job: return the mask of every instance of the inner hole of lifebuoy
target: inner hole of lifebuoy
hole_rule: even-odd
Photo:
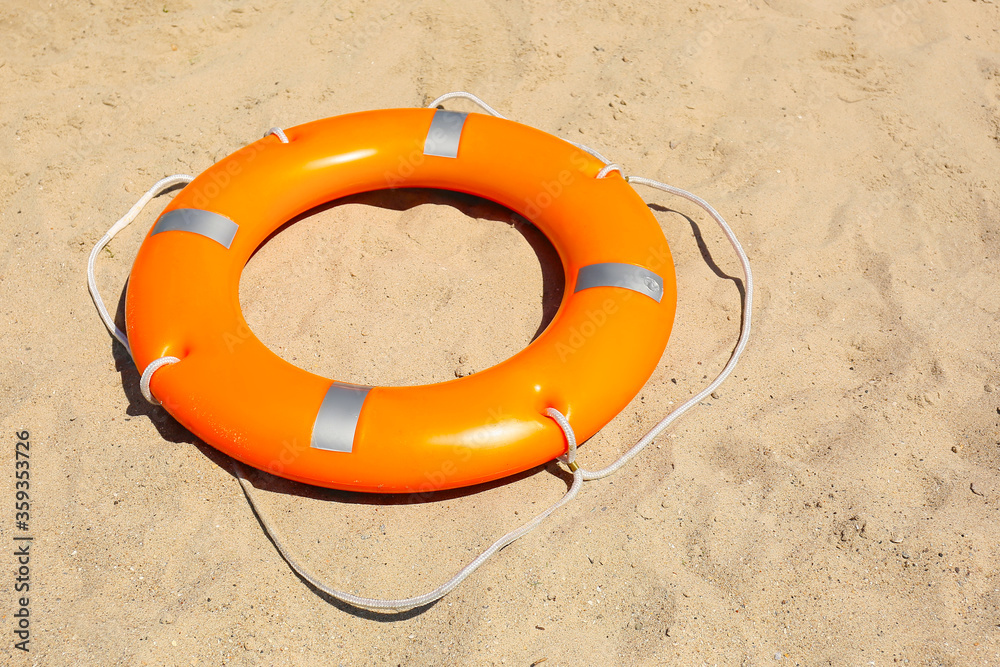
[[[280,228],[256,252],[243,271],[239,296],[245,319],[256,336],[274,352],[300,368],[340,381],[377,386],[402,386],[445,381],[482,371],[518,353],[548,326],[561,301],[565,282],[559,256],[543,234],[519,215],[496,203],[469,195],[442,190],[402,189],[371,192],[339,199],[304,214]]]

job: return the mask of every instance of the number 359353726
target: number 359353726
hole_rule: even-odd
[[[29,517],[30,500],[29,496],[30,482],[30,435],[28,431],[17,432],[17,442],[15,446],[15,484],[16,492],[15,497],[16,521],[27,521]]]

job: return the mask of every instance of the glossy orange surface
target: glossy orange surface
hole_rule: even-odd
[[[316,121],[287,130],[288,145],[269,135],[218,162],[178,193],[164,213],[177,208],[197,208],[222,214],[240,225],[230,249],[197,234],[179,231],[147,236],[132,267],[126,299],[127,333],[138,369],[164,355],[182,359],[152,375],[151,391],[177,420],[205,442],[247,464],[287,478],[324,487],[375,492],[420,492],[464,486],[504,477],[552,460],[567,450],[562,432],[543,411],[551,405],[566,414],[581,442],[598,431],[634,398],[657,365],[669,337],[677,300],[673,266],[666,239],[644,202],[616,172],[598,181],[599,161],[563,140],[521,124],[481,114],[468,114],[457,158],[425,156],[422,147],[435,111],[431,109],[400,109],[363,112]],[[423,187],[460,191],[493,200],[529,218],[550,240],[561,258],[567,282],[562,304],[547,329],[520,353],[487,370],[449,382],[420,386],[375,388],[369,393],[359,419],[352,453],[311,449],[312,424],[331,381],[283,361],[252,334],[242,314],[238,294],[241,271],[256,248],[279,226],[299,214],[338,197],[391,187]],[[665,280],[662,302],[619,287],[600,287],[573,293],[579,267],[602,262],[621,262],[649,268]]]

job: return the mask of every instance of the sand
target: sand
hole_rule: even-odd
[[[988,0],[636,2],[569,3],[236,1],[41,2],[6,0],[0,7],[0,288],[3,298],[0,422],[4,434],[0,662],[13,665],[891,665],[1000,665],[1000,344],[1000,4]],[[734,377],[616,477],[586,484],[577,501],[491,561],[439,604],[395,618],[359,613],[325,599],[289,571],[250,510],[226,458],[140,398],[136,369],[101,324],[84,284],[87,254],[106,229],[157,179],[176,172],[196,174],[268,129],[363,109],[418,106],[456,88],[473,91],[516,120],[592,146],[637,173],[701,193],[727,217],[750,253],[757,283],[753,339]],[[522,218],[489,203],[432,191],[353,197],[284,230],[249,262],[240,289],[247,320],[264,343],[304,368],[354,382],[392,384],[432,382],[484,369],[525,347],[559,302],[562,277],[551,246]],[[314,489],[257,473],[251,478],[293,552],[330,583],[367,595],[416,594],[442,581],[496,537],[561,496],[566,482],[549,468],[469,493],[450,493],[420,503]],[[608,462],[725,365],[741,320],[739,267],[722,235],[698,208],[650,189],[644,192],[676,255],[679,302],[674,333],[658,369],[637,398],[580,452],[588,468]],[[118,317],[132,257],[170,194],[158,198],[100,257],[97,280]],[[30,535],[30,653],[16,649],[15,536]],[[31,511],[27,532],[14,524],[15,445],[20,430],[30,431]]]

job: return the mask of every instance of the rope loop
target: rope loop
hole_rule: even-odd
[[[440,96],[430,103],[426,108],[435,108],[445,101],[458,98],[471,101],[490,114],[501,119],[507,119],[487,103],[477,96],[471,93],[463,91],[453,91]],[[597,151],[583,144],[571,141],[569,143],[591,155],[606,165],[611,162]]]
[[[397,613],[426,606],[443,597],[460,584],[494,554],[533,530],[554,512],[575,498],[581,488],[583,480],[581,471],[574,472],[573,481],[569,489],[558,501],[526,523],[501,537],[450,579],[433,590],[423,594],[401,599],[384,599],[364,597],[331,587],[322,581],[294,558],[268,516],[257,502],[253,485],[246,478],[241,464],[235,463],[236,474],[246,496],[265,531],[272,540],[281,556],[296,573],[319,590],[330,596],[355,607],[381,613]]]
[[[474,94],[463,91],[453,91],[440,96],[430,103],[426,108],[434,108],[443,102],[452,99],[459,98],[466,99],[471,101],[483,109],[488,113],[498,118],[507,119],[491,106]]]
[[[150,382],[154,373],[160,368],[166,365],[170,365],[180,362],[179,358],[172,356],[165,356],[157,359],[150,363],[143,372],[140,379],[140,390],[144,398],[150,403],[157,406],[161,405],[161,402],[152,395],[150,388]]]
[[[567,443],[567,453],[557,458],[564,462],[569,467],[570,471],[575,473],[579,468],[575,461],[577,453],[577,441],[574,430],[566,417],[557,409],[553,407],[546,408],[546,414],[555,421],[562,431]]]
[[[627,182],[628,178],[624,173],[620,164],[614,163],[609,163],[604,167],[600,170],[596,176],[597,179],[602,179],[606,177],[609,173],[613,171],[617,171]]]
[[[277,136],[281,143],[287,144],[289,141],[283,129],[279,127],[272,127],[262,136],[265,138],[273,134],[273,135]]]

